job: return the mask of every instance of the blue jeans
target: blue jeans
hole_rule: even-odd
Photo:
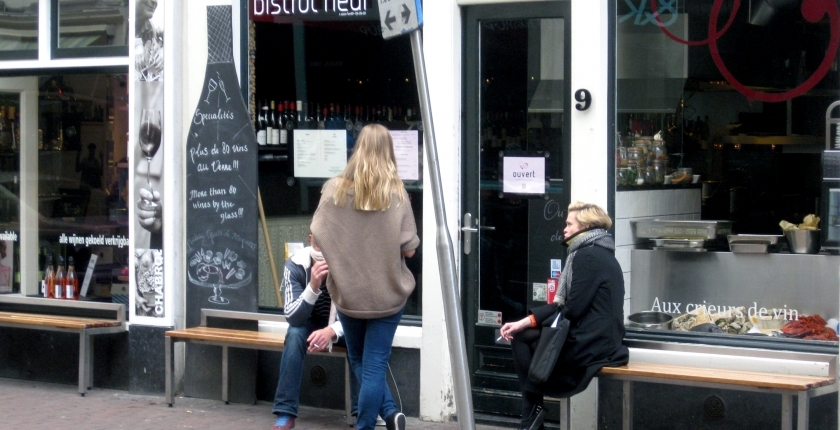
[[[285,344],[280,363],[280,369],[273,410],[274,414],[285,414],[297,417],[299,412],[299,399],[303,368],[303,363],[308,345],[307,339],[314,330],[311,320],[307,320],[302,326],[289,326],[285,338]],[[359,386],[358,380],[351,371],[350,379],[351,385],[351,409],[353,415],[357,414]]]
[[[359,319],[347,316],[338,311],[338,316],[345,332],[348,356],[350,365],[361,385],[359,392],[357,426],[359,430],[371,430],[375,428],[377,415],[385,418],[398,411],[386,380],[386,371],[389,361],[393,339],[403,312],[401,310],[393,315],[376,319]]]

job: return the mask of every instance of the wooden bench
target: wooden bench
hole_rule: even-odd
[[[222,346],[222,399],[225,403],[229,403],[229,383],[228,354],[229,348],[236,348],[282,352],[284,348],[285,334],[277,333],[221,328],[208,327],[208,319],[216,318],[229,320],[266,321],[286,323],[284,315],[267,314],[206,309],[202,309],[201,325],[197,327],[166,331],[165,336],[165,381],[166,401],[170,407],[174,404],[173,382],[174,374],[173,350],[174,342],[180,342]],[[351,415],[350,370],[346,358],[346,349],[338,347],[333,347],[331,352],[327,351],[307,354],[323,355],[343,358],[345,370],[345,411],[348,424],[352,425],[354,421]]]
[[[93,384],[93,351],[94,335],[117,333],[125,331],[125,308],[123,304],[63,300],[16,296],[0,296],[0,326],[36,330],[71,333],[79,335],[78,391],[83,397]]]
[[[792,362],[799,360],[806,364],[799,367],[807,368],[812,362],[813,374],[792,374],[781,371],[761,371],[743,370],[749,367],[749,360],[742,360],[747,365],[740,365],[741,369],[729,369],[716,366],[712,362],[709,367],[694,365],[677,365],[660,362],[635,361],[631,347],[631,362],[624,366],[603,368],[597,376],[604,379],[613,379],[623,381],[622,405],[624,430],[631,430],[633,423],[633,382],[640,382],[780,394],[782,398],[782,430],[791,430],[793,422],[793,396],[797,397],[797,430],[807,429],[809,421],[809,398],[819,396],[837,391],[836,374],[836,356],[803,353],[793,355]],[[707,354],[714,361],[720,362],[726,360],[725,355]],[[734,359],[743,358],[747,351],[740,351],[743,355]],[[798,366],[792,365],[789,369]],[[780,368],[789,366],[776,366]]]

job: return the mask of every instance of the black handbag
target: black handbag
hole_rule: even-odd
[[[557,323],[552,326],[546,326],[542,328],[539,340],[530,365],[529,370],[528,379],[535,384],[543,384],[548,380],[554,368],[567,336],[571,323],[560,314]]]

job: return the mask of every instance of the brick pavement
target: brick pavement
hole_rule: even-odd
[[[84,398],[78,394],[76,386],[0,378],[0,428],[7,430],[55,430],[109,430],[118,429],[141,430],[195,429],[220,430],[269,430],[274,422],[274,415],[270,414],[271,405],[263,401],[255,405],[232,404],[226,405],[221,401],[176,397],[174,407],[167,407],[163,396],[132,395],[125,391],[94,388]],[[351,428],[344,423],[343,411],[302,407],[301,418],[296,421],[296,429],[322,430],[326,429],[347,430]],[[407,423],[408,429],[455,430],[459,428],[457,423],[428,423],[409,416]],[[504,428],[477,424],[476,430],[491,430]]]

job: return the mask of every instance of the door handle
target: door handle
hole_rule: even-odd
[[[495,226],[483,226],[475,225],[473,228],[472,219],[472,215],[469,213],[465,213],[463,217],[463,223],[461,229],[463,233],[463,252],[467,255],[471,253],[472,243],[472,234],[476,233],[480,230],[484,230],[495,231]]]

